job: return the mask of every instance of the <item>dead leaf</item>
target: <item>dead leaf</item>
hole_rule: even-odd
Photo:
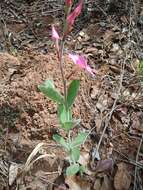
[[[101,116],[98,115],[96,118],[95,122],[96,124],[96,129],[97,133],[99,133],[101,129],[102,123],[103,122]]]
[[[90,95],[92,99],[96,99],[98,97],[100,90],[97,86],[92,86],[91,90],[91,94]]]
[[[101,160],[97,162],[97,164],[96,169],[95,167],[96,172],[100,172],[111,171],[113,168],[113,160],[111,159],[104,159],[106,160]]]
[[[11,186],[13,184],[17,177],[18,172],[18,168],[19,168],[18,164],[14,163],[11,163],[9,170],[9,185]]]
[[[88,165],[90,155],[89,157],[89,153],[85,152],[84,153],[82,152],[80,156],[79,161],[78,161],[81,165],[86,166]]]
[[[96,108],[102,113],[106,108],[107,110],[108,102],[108,95],[103,95],[101,96],[100,96],[96,105]]]
[[[87,49],[85,51],[86,54],[92,53],[93,54],[97,54],[98,50],[97,48],[93,47],[87,47]]]
[[[137,132],[141,132],[142,134],[143,130],[142,124],[143,122],[143,118],[142,120],[143,116],[143,113],[141,112],[136,112],[138,113],[133,113],[131,119],[132,117],[131,121],[132,119],[131,129],[137,131]]]
[[[78,183],[77,185],[76,177],[74,176],[68,176],[67,178],[66,176],[65,183],[69,186],[69,190],[82,190],[80,186],[79,185]]]
[[[91,186],[91,184],[86,180],[84,180],[84,178],[77,176],[68,176],[67,178],[66,176],[65,182],[69,187],[69,189],[67,190],[90,190]]]
[[[110,30],[106,30],[105,34],[104,35],[104,41],[106,42],[110,42],[111,43],[113,36],[115,36],[114,32]]]
[[[65,184],[63,184],[59,185],[59,186],[54,188],[54,190],[67,190],[67,188]]]
[[[115,175],[114,180],[114,186],[116,190],[128,190],[130,186],[131,182],[131,177],[127,169],[126,164],[121,162],[122,163],[120,163],[116,166],[118,166],[118,169]]]
[[[102,185],[100,190],[112,190],[113,188],[110,180],[108,176],[106,175],[105,174]]]
[[[119,67],[116,63],[116,65],[111,65],[108,67],[112,70],[111,71],[117,74],[121,74],[119,73],[121,72]]]
[[[109,177],[106,175],[104,175],[104,176],[100,178],[100,177],[96,179],[94,185],[93,190],[112,190],[113,189],[110,179],[109,181]]]
[[[97,178],[95,181],[93,189],[96,190],[100,190],[101,188],[101,178]]]
[[[85,152],[81,151],[81,154],[78,162],[83,166],[85,167],[85,169],[84,173],[88,174],[89,175],[93,174],[92,173],[92,171],[90,171],[88,165],[90,158],[90,156],[88,152]]]

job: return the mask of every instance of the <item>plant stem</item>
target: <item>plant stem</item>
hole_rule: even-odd
[[[67,93],[66,84],[66,80],[64,74],[63,63],[64,65],[63,58],[64,44],[65,41],[63,40],[62,39],[61,44],[60,48],[61,46],[60,55],[60,61],[59,59],[60,65],[60,72],[61,70],[62,81],[64,89],[64,101],[66,109],[67,111]]]

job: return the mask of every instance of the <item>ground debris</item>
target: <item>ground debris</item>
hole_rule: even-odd
[[[73,107],[73,114],[75,118],[81,118],[80,131],[88,130],[90,133],[90,137],[82,148],[79,163],[86,167],[85,171],[82,177],[78,175],[70,177],[65,177],[63,172],[65,157],[65,153],[52,139],[53,134],[57,131],[66,137],[63,131],[59,130],[59,123],[56,114],[56,105],[40,93],[37,87],[47,78],[53,78],[56,86],[62,92],[63,89],[59,72],[57,59],[55,55],[53,43],[51,40],[51,25],[55,24],[59,31],[62,20],[64,2],[53,0],[49,1],[29,0],[4,0],[0,5],[1,27],[4,31],[0,30],[0,129],[1,133],[0,142],[0,180],[2,190],[8,186],[15,190],[18,183],[19,189],[42,190],[68,190],[133,190],[135,171],[135,167],[137,167],[137,187],[141,187],[143,183],[142,179],[143,173],[142,171],[143,165],[142,145],[136,162],[136,157],[138,146],[143,134],[143,78],[140,73],[139,67],[140,61],[143,57],[142,52],[142,3],[140,0],[132,2],[130,1],[94,1],[94,3],[86,1],[87,10],[91,9],[90,16],[85,12],[77,22],[65,45],[67,52],[72,51],[85,55],[91,68],[95,70],[95,77],[90,77],[88,74],[78,70],[76,66],[72,64],[67,55],[64,56],[65,66],[65,75],[69,80],[76,79],[80,79],[80,91]],[[24,181],[19,178],[19,168],[25,164],[31,152],[39,142],[43,142],[48,145],[40,154],[46,153],[54,155],[54,157],[37,161],[30,171],[24,177]],[[78,130],[77,127],[72,134],[76,134]],[[100,149],[97,148],[101,139]]]

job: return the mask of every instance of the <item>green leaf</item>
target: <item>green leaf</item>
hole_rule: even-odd
[[[66,169],[66,175],[68,176],[72,176],[76,174],[79,170],[79,164],[74,164],[70,166]]]
[[[61,124],[64,129],[68,130],[72,128],[73,127],[72,118],[72,114],[70,109],[66,110],[65,106],[63,105],[65,104],[61,104],[59,105],[58,106],[58,116]]]
[[[47,80],[42,84],[37,87],[39,88],[41,92],[43,92],[44,95],[48,97],[52,100],[58,103],[64,103],[64,99],[62,95],[57,91],[52,80]]]
[[[69,86],[67,96],[67,105],[69,109],[72,105],[77,95],[79,89],[80,81],[78,80],[73,80]]]
[[[73,122],[71,121],[67,122],[62,123],[62,127],[67,130],[69,130],[73,128],[74,126],[73,127]]]
[[[80,150],[77,146],[75,149],[74,147],[71,151],[71,155],[70,153],[71,160],[74,162],[77,162],[79,160],[80,154]]]
[[[76,147],[79,146],[84,143],[86,139],[88,134],[86,133],[79,133],[72,143],[72,147]]]
[[[69,151],[69,147],[65,140],[64,139],[64,138],[57,134],[55,134],[54,136],[53,134],[53,139],[58,143],[62,145],[65,149]]]
[[[79,168],[80,175],[83,176],[84,173],[86,169],[85,166],[81,165]]]
[[[72,115],[70,107],[67,111],[64,104],[59,104],[58,107],[58,117],[63,128],[67,130],[70,130],[71,129],[80,123],[80,119],[76,120],[72,120]]]
[[[63,123],[70,121],[72,116],[71,115],[71,110],[66,110],[65,105],[63,104],[59,104],[58,107],[58,116],[62,124]]]
[[[69,121],[62,124],[64,126],[62,127],[68,130],[72,129],[80,123],[80,120],[71,120],[73,121]]]

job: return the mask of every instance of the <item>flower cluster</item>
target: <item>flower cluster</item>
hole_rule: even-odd
[[[64,36],[66,36],[71,29],[74,23],[76,18],[80,15],[82,8],[83,4],[83,0],[80,0],[79,4],[77,6],[72,12],[67,15],[66,22],[65,21],[66,28],[65,26],[66,30],[64,32]],[[87,61],[83,55],[80,55],[69,53],[69,58],[71,58],[73,62],[77,65],[82,69],[84,69],[88,72],[93,76],[94,76],[94,71],[87,63]],[[55,42],[55,47],[58,53],[59,56],[59,40],[62,39],[59,35],[54,26],[52,26],[52,38]],[[73,0],[66,0],[66,5],[67,9],[70,9],[73,3]]]

